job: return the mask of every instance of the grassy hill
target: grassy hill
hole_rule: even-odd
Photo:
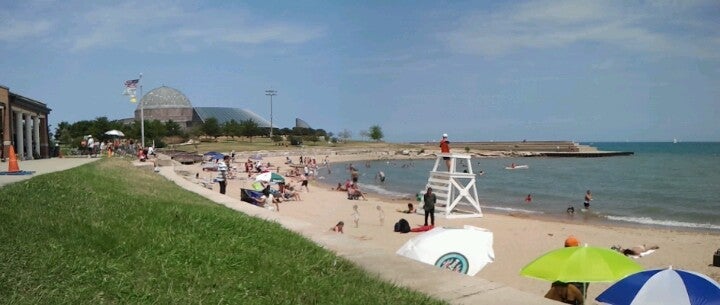
[[[439,304],[443,303],[427,296],[381,281],[306,239],[275,224],[259,220],[217,205],[195,194],[182,189],[147,170],[135,168],[125,160],[103,160],[64,172],[48,174],[0,188],[0,299],[0,303],[21,304],[352,304]]]

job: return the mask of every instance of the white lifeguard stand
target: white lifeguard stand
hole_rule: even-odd
[[[440,211],[447,218],[461,218],[482,217],[483,215],[479,203],[476,184],[476,175],[473,173],[471,159],[470,155],[450,153],[438,154],[433,168],[430,172],[427,184],[423,193],[429,186],[437,196],[436,211]],[[444,157],[450,159],[450,167],[448,172]],[[462,171],[458,172],[458,165],[463,166],[468,172]]]

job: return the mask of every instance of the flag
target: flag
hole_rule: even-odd
[[[134,80],[129,80],[125,81],[125,84],[126,88],[136,88],[140,80],[138,79],[132,79]]]
[[[137,85],[138,84],[140,80],[138,79],[132,79],[134,80],[129,80],[125,81],[125,89],[122,94],[125,95],[134,96],[136,91]]]

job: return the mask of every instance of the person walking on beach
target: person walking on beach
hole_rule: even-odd
[[[229,160],[229,156],[224,156],[223,160],[220,160],[217,167],[218,171],[218,175],[216,178],[220,186],[220,191],[221,195],[226,193],[227,177],[228,168],[226,164]]]
[[[440,142],[441,153],[445,154],[449,154],[450,152],[449,142],[448,140],[448,136],[446,133],[442,135],[442,138]],[[448,171],[450,171],[451,162],[450,157],[442,157],[445,161]]]
[[[590,201],[592,201],[592,195],[590,190],[587,190],[584,199],[584,207],[585,209],[589,209],[590,207]]]
[[[436,201],[437,201],[436,196],[432,191],[432,187],[428,187],[426,192],[423,197],[424,203],[423,209],[425,213],[424,222],[424,226],[428,226],[428,216],[430,216],[431,221],[431,225],[434,226],[434,212]]]

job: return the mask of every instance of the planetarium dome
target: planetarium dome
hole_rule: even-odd
[[[138,106],[138,110],[141,104],[145,110],[150,109],[179,108],[192,108],[190,101],[185,95],[178,90],[167,86],[162,86],[152,90],[143,96],[141,102]]]
[[[193,114],[194,110],[188,98],[178,90],[167,86],[161,86],[150,91],[142,97],[141,101],[135,111],[135,120],[139,121],[143,116],[145,120],[158,120],[162,122],[173,121],[180,124],[184,128],[192,126]]]

